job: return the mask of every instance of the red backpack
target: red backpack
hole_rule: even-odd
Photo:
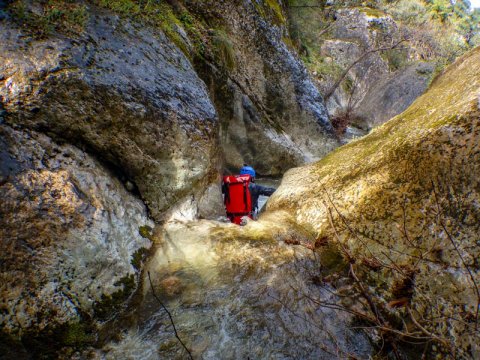
[[[235,224],[240,224],[242,216],[247,216],[253,219],[252,212],[252,206],[249,185],[251,179],[251,175],[232,175],[232,176],[223,176],[224,196],[224,202],[228,218]]]

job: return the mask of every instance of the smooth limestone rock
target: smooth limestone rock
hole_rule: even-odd
[[[153,222],[148,219],[146,206],[125,188],[102,164],[74,146],[67,144],[60,145],[47,136],[30,130],[16,130],[8,126],[0,125],[0,255],[0,327],[3,332],[17,338],[28,334],[28,339],[40,335],[40,341],[50,342],[61,341],[48,332],[62,326],[66,334],[71,324],[81,323],[96,318],[106,319],[120,310],[136,287],[143,254],[151,245],[150,240],[140,235],[139,226],[153,226]],[[63,334],[57,334],[69,345],[74,345],[75,339],[62,338]]]
[[[43,40],[32,39],[9,20],[0,22],[0,98],[7,113],[5,122],[47,133],[53,138],[74,144],[108,163],[116,172],[136,186],[154,218],[159,220],[166,209],[186,196],[194,195],[199,198],[209,184],[218,181],[217,116],[204,83],[199,79],[187,58],[161,31],[133,23],[91,6],[84,35],[69,38],[58,34]]]
[[[280,187],[267,204],[267,212],[288,209],[298,224],[314,228],[319,237],[344,243],[357,263],[378,264],[377,271],[370,279],[378,297],[387,302],[406,296],[414,315],[426,331],[446,339],[445,343],[454,347],[459,357],[476,358],[480,356],[478,337],[474,331],[479,297],[474,284],[480,283],[480,268],[477,260],[480,255],[480,70],[480,47],[454,62],[434,83],[427,93],[419,98],[403,113],[376,129],[369,135],[340,148],[315,164],[290,170],[285,176]],[[400,285],[410,278],[412,286],[403,295]],[[433,318],[442,319],[437,322],[427,320]],[[452,349],[442,346],[447,353]],[[403,272],[392,270],[391,265]]]
[[[405,50],[399,50],[407,46],[407,42],[400,43],[402,32],[398,23],[389,15],[384,13],[379,10],[366,7],[346,7],[337,11],[329,32],[324,35],[327,39],[322,43],[321,52],[324,61],[339,67],[334,74],[318,80],[319,86],[324,92],[328,91],[341,72],[352,64],[358,61],[349,72],[346,78],[334,92],[326,103],[330,115],[334,117],[349,109],[350,118],[354,121],[353,125],[368,130],[375,126],[383,123],[407,109],[417,97],[424,93],[427,88],[434,71],[434,64],[426,62],[410,62],[406,64],[395,63],[395,57],[406,57]],[[388,49],[396,44],[394,51]],[[411,49],[411,58],[416,50]],[[383,47],[384,51],[377,51]],[[389,58],[390,53],[393,60]]]
[[[219,115],[220,125],[220,139],[227,167],[235,172],[245,162],[255,167],[261,175],[279,175],[293,166],[321,158],[339,145],[334,135],[323,100],[305,68],[292,49],[288,48],[284,40],[288,39],[288,33],[280,2],[274,1],[259,1],[225,2],[218,6],[218,1],[186,2],[188,8],[219,28],[226,34],[233,59],[230,69],[220,68],[211,64],[198,67],[199,74],[205,80]],[[218,37],[218,29],[212,31],[212,38]]]
[[[364,120],[365,125],[370,128],[377,126],[383,123],[404,111],[414,102],[414,100],[424,93],[429,83],[433,73],[435,64],[426,62],[419,62],[405,67],[387,75],[382,79],[374,83],[369,85],[368,91],[355,110],[355,115]]]

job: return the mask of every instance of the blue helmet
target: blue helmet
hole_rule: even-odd
[[[255,171],[252,167],[248,166],[244,166],[240,169],[240,173],[241,175],[245,175],[247,174],[253,177],[253,179],[256,175]]]

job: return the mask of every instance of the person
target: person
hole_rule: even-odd
[[[263,186],[255,183],[256,173],[252,167],[245,164],[240,170],[240,175],[227,175],[223,177],[222,192],[224,195],[224,202],[227,216],[231,222],[240,225],[244,224],[247,220],[246,218],[256,219],[258,210],[258,200],[260,195],[271,196],[276,189]]]
[[[256,173],[253,167],[244,164],[240,171],[240,175],[250,175],[251,179],[249,185],[249,189],[251,198],[252,210],[256,218],[256,215],[260,209],[258,209],[258,200],[260,195],[266,196],[270,196],[274,193],[276,189],[274,188],[263,186],[255,183]]]

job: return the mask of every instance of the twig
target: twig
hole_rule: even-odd
[[[361,293],[363,297],[367,302],[370,309],[375,318],[376,323],[378,328],[390,332],[394,332],[394,331],[380,312],[374,302],[370,295],[363,285],[363,284],[360,280],[355,273],[353,266],[354,260],[349,252],[340,240],[339,236],[334,225],[331,210],[328,206],[328,209],[327,207],[330,223],[334,230],[336,236],[343,249],[343,250],[349,261],[349,271],[351,276],[359,288]],[[329,200],[332,205],[337,212],[347,228],[351,233],[356,235],[336,207],[328,194],[325,188],[325,192]],[[392,347],[394,355],[396,359],[401,359],[398,349],[394,341],[389,342]]]
[[[350,70],[356,65],[362,61],[368,56],[373,53],[380,52],[388,50],[392,50],[398,47],[402,42],[406,41],[406,39],[402,39],[392,45],[384,47],[376,48],[368,50],[363,53],[345,69],[334,84],[328,89],[324,95],[324,99],[327,100],[332,96],[334,92],[342,82],[347,75]]]
[[[310,320],[305,317],[298,314],[280,299],[270,294],[266,296],[268,296],[277,301],[287,310],[292,313],[292,315],[301,319],[322,331],[325,331],[332,339],[336,344],[336,341],[334,337],[325,327],[318,324]],[[354,359],[358,359],[354,355],[344,351],[339,348],[337,343],[337,353],[327,347],[327,345],[323,344],[316,343],[322,350],[331,355],[338,357],[338,352],[342,352],[345,356],[345,358]]]
[[[430,338],[439,342],[446,346],[447,348],[451,348],[451,347],[446,339],[443,339],[430,332],[421,325],[415,318],[409,306],[407,305],[406,307],[409,315],[415,325],[426,335],[430,337]]]
[[[178,334],[172,317],[170,312],[169,311],[163,303],[156,294],[151,280],[150,274],[149,270],[147,273],[152,292],[152,293],[154,297],[159,303],[168,315],[174,331],[175,336],[188,354],[190,359],[193,360],[193,357],[191,353],[181,339]]]
[[[456,243],[450,233],[441,219],[439,218],[440,225],[445,232],[449,240],[460,258],[462,263],[467,271],[475,289],[477,297],[477,302],[475,320],[475,330],[479,329],[478,328],[478,319],[480,307],[480,291],[477,283],[469,267],[466,263]],[[441,207],[438,198],[435,185],[432,180],[432,188],[434,195],[437,207],[439,214],[441,213]]]

